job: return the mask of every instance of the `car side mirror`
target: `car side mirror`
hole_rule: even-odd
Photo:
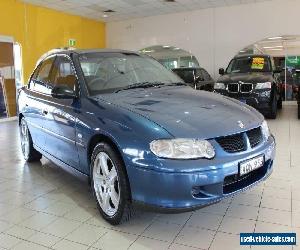
[[[60,99],[73,99],[77,97],[75,91],[72,89],[67,85],[58,85],[53,88],[51,92],[52,97]]]
[[[219,71],[219,72],[220,75],[224,75],[225,73],[225,72],[224,68],[220,68]]]

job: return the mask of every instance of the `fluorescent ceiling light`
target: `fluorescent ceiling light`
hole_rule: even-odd
[[[180,48],[176,47],[174,48],[172,49],[174,50],[180,50]]]
[[[151,53],[155,51],[153,50],[142,50],[142,52],[147,53]]]
[[[170,48],[171,46],[166,45],[164,46],[162,47],[164,48]]]
[[[104,14],[103,17],[106,18],[109,16],[106,14]]]
[[[272,46],[262,47],[265,49],[280,48],[283,48],[283,46],[281,45],[277,46]]]
[[[270,40],[282,39],[284,37],[278,36],[277,37],[273,37],[267,38]]]
[[[282,51],[284,49],[280,48],[270,48],[272,49],[268,49],[266,50],[278,51]]]
[[[245,53],[247,51],[241,50],[240,53]]]

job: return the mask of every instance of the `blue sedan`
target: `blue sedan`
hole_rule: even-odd
[[[27,86],[21,89],[18,100],[19,119],[22,151],[27,162],[39,160],[43,155],[60,166],[89,180],[100,212],[105,219],[112,224],[118,224],[129,219],[136,205],[169,212],[181,212],[196,209],[219,201],[224,198],[250,188],[271,175],[275,152],[275,142],[262,115],[249,106],[218,94],[195,90],[185,84],[174,74],[152,58],[135,52],[118,50],[61,50],[48,53],[40,59]]]

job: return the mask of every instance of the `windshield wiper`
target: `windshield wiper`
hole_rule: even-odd
[[[142,88],[146,88],[157,87],[162,85],[166,85],[164,83],[158,82],[138,82],[140,83],[135,83],[127,86],[127,87],[122,88],[114,92],[116,93],[120,92],[120,91],[132,89]]]
[[[164,84],[167,86],[188,86],[188,84],[183,82],[176,82],[172,83]]]

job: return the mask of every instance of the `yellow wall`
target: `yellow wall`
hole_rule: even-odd
[[[68,40],[72,38],[76,39],[76,48],[105,48],[105,23],[92,20],[36,6],[24,3],[17,0],[0,0],[0,8],[1,12],[0,17],[0,35],[13,37],[15,41],[21,44],[22,48],[24,78],[25,84],[39,57],[44,53],[53,48],[64,47],[68,45]]]

